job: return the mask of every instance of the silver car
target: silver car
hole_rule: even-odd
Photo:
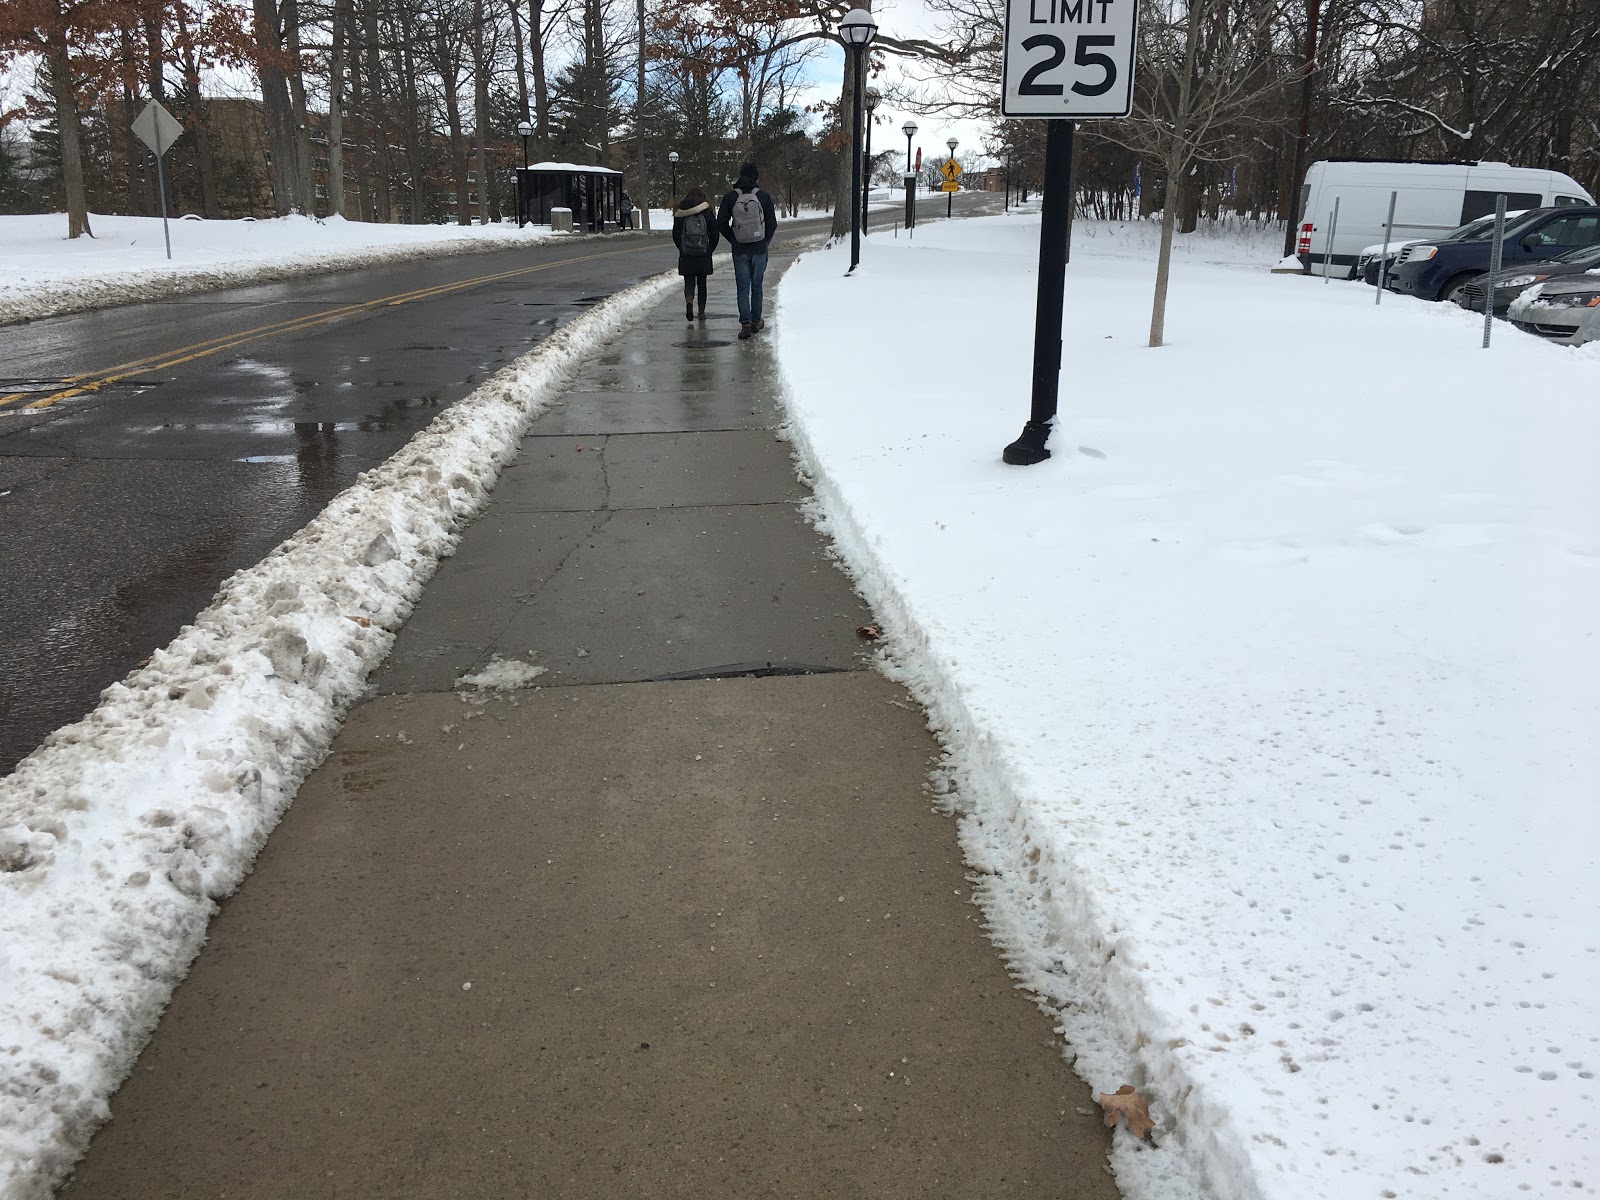
[[[1600,271],[1589,271],[1583,275],[1552,280],[1532,286],[1512,303],[1507,316],[1518,328],[1552,341],[1574,346],[1600,340]]]

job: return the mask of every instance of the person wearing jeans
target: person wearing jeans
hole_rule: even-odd
[[[722,199],[718,213],[718,228],[729,244],[733,262],[740,322],[740,340],[747,339],[764,329],[763,308],[763,279],[770,247],[777,225],[775,210],[771,197],[757,186],[759,171],[754,162],[742,165],[735,186]]]

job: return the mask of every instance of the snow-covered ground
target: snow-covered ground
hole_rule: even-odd
[[[376,264],[495,250],[571,234],[554,234],[549,227],[496,222],[484,226],[379,224],[297,216],[251,221],[169,220],[173,258],[168,257],[160,218],[91,215],[94,236],[67,240],[65,214],[0,216],[0,325],[145,300]],[[651,209],[651,230],[670,231],[671,209]],[[828,216],[827,212],[803,209],[792,221]],[[873,208],[892,208],[891,200],[874,200]]]
[[[316,220],[299,216],[256,221],[170,220],[173,259],[168,261],[160,218],[92,215],[93,236],[67,240],[64,214],[0,216],[0,324],[148,299],[392,261],[444,256],[520,245],[555,236],[548,227],[505,223],[482,226],[377,224],[347,221],[338,217]]]
[[[213,603],[143,667],[108,689],[92,715],[55,733],[0,783],[0,1199],[44,1198],[75,1161],[204,938],[216,901],[236,888],[304,777],[322,759],[343,717],[467,518],[480,509],[532,416],[550,400],[563,376],[629,317],[679,281],[659,275],[598,305],[449,409],[389,460],[363,475],[319,516],[257,565],[227,579]],[[499,661],[462,683],[494,689],[543,669]]]
[[[798,455],[817,486],[817,515],[887,626],[891,665],[925,700],[951,755],[932,785],[953,807],[996,942],[1078,1052],[1077,1069],[1096,1093],[1135,1083],[1156,1107],[1156,1149],[1119,1133],[1114,1165],[1131,1200],[1499,1199],[1600,1189],[1600,1130],[1595,1129],[1600,939],[1600,348],[1555,348],[1499,324],[1492,350],[1480,350],[1481,318],[1339,282],[1267,273],[1282,249],[1273,233],[1181,239],[1162,350],[1146,348],[1156,227],[1078,223],[1067,285],[1061,412],[1048,463],[1018,469],[998,459],[1028,414],[1038,218],[927,223],[913,240],[872,237],[850,280],[841,247],[806,255],[779,285],[775,324]]]
[[[1051,461],[1025,470],[997,462],[1027,413],[1037,216],[925,224],[914,238],[870,237],[856,278],[843,280],[842,248],[807,255],[778,287],[775,325],[801,458],[818,487],[817,512],[888,627],[892,666],[927,702],[952,754],[932,786],[954,808],[997,942],[1079,1051],[1078,1069],[1097,1092],[1137,1083],[1161,1118],[1154,1150],[1118,1134],[1118,1179],[1132,1200],[1498,1197],[1600,1188],[1592,1120],[1600,946],[1593,919],[1600,840],[1599,478],[1600,346],[1566,351],[1498,327],[1493,350],[1479,351],[1480,320],[1347,284],[1269,275],[1280,235],[1239,226],[1180,240],[1164,350],[1145,349],[1156,226],[1078,223],[1069,277],[1062,414]],[[597,308],[438,421],[261,564],[230,579],[211,607],[82,723],[58,732],[0,788],[0,1197],[31,1199],[70,1165],[203,935],[214,900],[235,885],[454,536],[556,380],[618,322],[675,282],[669,275]],[[527,665],[507,662],[462,684],[491,689]],[[251,246],[218,238],[213,263],[247,260]]]

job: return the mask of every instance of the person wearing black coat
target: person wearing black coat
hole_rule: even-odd
[[[708,276],[714,271],[713,254],[719,243],[717,221],[705,192],[697,186],[689,190],[673,213],[673,241],[679,252],[678,272],[684,279],[686,320],[695,320],[695,304],[697,299],[699,320],[706,318]],[[707,248],[704,253],[692,253],[684,250],[685,228],[691,218],[697,218],[704,228],[707,238]]]

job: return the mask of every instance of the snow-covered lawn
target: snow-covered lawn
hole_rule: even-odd
[[[368,224],[335,217],[318,220],[297,216],[256,221],[170,220],[173,259],[168,261],[160,218],[92,215],[93,236],[67,240],[64,214],[20,216],[0,216],[0,324],[171,295],[260,282],[302,274],[521,245],[555,236],[548,227],[503,223],[483,226]]]
[[[204,937],[216,901],[236,888],[306,774],[322,759],[341,721],[464,522],[479,510],[531,417],[550,400],[563,376],[624,322],[678,282],[664,274],[616,295],[568,325],[443,414],[260,563],[229,578],[210,606],[144,666],[107,690],[94,714],[55,733],[0,783],[0,1200],[42,1199],[75,1162]],[[464,683],[493,689],[541,669],[499,662]]]
[[[1048,463],[1020,469],[998,461],[1028,413],[1038,218],[926,223],[913,240],[872,237],[851,280],[842,248],[809,254],[780,283],[775,324],[799,457],[817,485],[819,516],[886,624],[892,663],[929,706],[952,755],[933,785],[962,814],[961,834],[997,943],[1079,1052],[1077,1068],[1096,1093],[1135,1083],[1159,1114],[1155,1150],[1118,1133],[1118,1178],[1133,1200],[1497,1199],[1600,1189],[1600,1130],[1595,1129],[1600,952],[1600,346],[1573,352],[1498,326],[1493,349],[1480,350],[1481,318],[1339,282],[1267,274],[1281,249],[1274,235],[1185,238],[1175,266],[1165,349],[1146,348],[1156,230],[1079,222],[1068,277],[1061,413]]]

